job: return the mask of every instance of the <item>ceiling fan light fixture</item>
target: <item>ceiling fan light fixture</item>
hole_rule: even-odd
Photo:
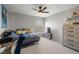
[[[37,9],[35,8],[33,8],[33,10],[38,12],[38,16],[43,16],[47,14],[48,13],[50,12],[46,11],[47,7],[45,6],[39,5]]]
[[[44,16],[45,15],[41,12],[37,14],[40,16]]]

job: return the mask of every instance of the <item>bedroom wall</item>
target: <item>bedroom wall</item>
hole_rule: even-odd
[[[66,18],[71,17],[72,12],[76,10],[79,10],[79,7],[78,7],[71,9],[57,14],[50,17],[46,18],[45,23],[45,32],[47,27],[51,27],[53,33],[53,37],[54,39],[53,40],[58,42],[62,42],[63,38],[63,25]],[[79,21],[79,18],[78,19]]]
[[[9,29],[14,29],[14,30],[18,28],[32,28],[33,32],[36,32],[36,26],[42,26],[42,30],[44,30],[44,22],[43,24],[44,20],[45,19],[41,18],[32,16],[23,15],[15,13],[10,13],[12,12],[8,13],[9,17],[9,27],[8,25]]]

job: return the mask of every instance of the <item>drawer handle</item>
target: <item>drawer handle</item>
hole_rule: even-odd
[[[73,37],[75,36],[73,35],[67,35]]]
[[[70,28],[74,28],[72,27],[67,27]]]
[[[75,32],[73,31],[67,31],[70,32]]]
[[[68,40],[73,42],[75,40],[68,39]]]
[[[73,44],[66,43],[69,45],[74,46]]]

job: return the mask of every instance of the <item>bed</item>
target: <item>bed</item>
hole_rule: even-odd
[[[25,38],[22,44],[24,45],[30,43],[34,43],[39,41],[40,39],[40,37],[34,33],[26,33],[28,34],[23,34]],[[17,35],[16,33],[12,33],[12,38],[13,36],[14,40],[18,40],[20,35],[21,34]]]

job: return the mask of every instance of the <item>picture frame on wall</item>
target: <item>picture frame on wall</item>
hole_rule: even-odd
[[[7,11],[5,7],[4,6],[3,4],[2,7],[2,28],[7,28]]]

